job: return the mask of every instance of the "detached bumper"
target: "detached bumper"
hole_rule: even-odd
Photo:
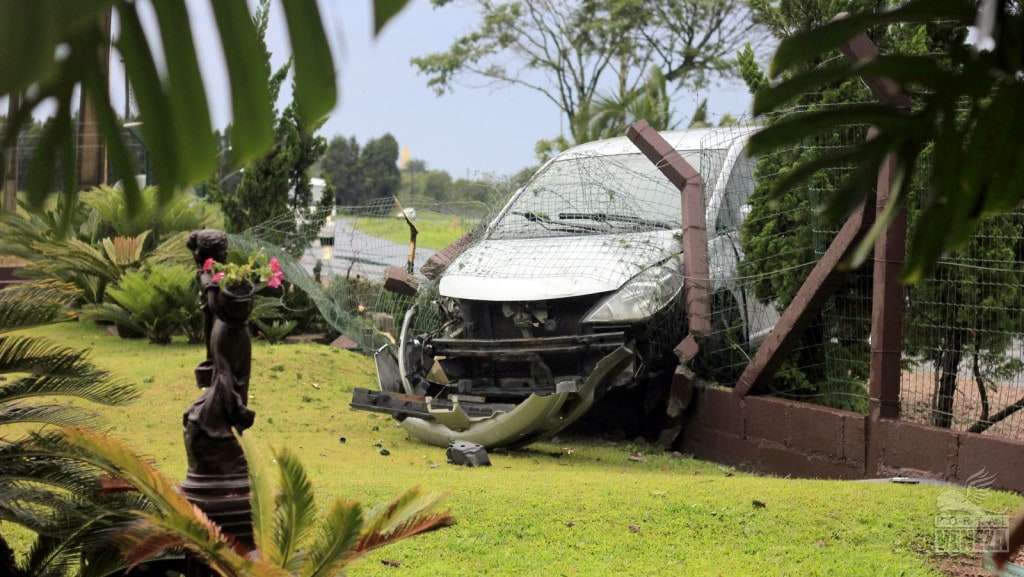
[[[634,362],[635,353],[613,337],[581,342],[545,343],[546,347],[573,347],[572,352],[577,352],[611,349],[596,364],[594,368],[578,386],[569,386],[548,394],[532,394],[518,404],[483,403],[476,400],[461,399],[455,393],[446,398],[435,398],[402,393],[401,376],[394,355],[384,347],[375,355],[380,390],[355,389],[351,406],[356,409],[393,414],[411,435],[426,443],[443,446],[454,440],[464,440],[490,447],[521,446],[556,434],[585,414],[613,380]],[[455,347],[463,347],[456,354],[484,353],[515,356],[536,354],[540,351],[518,346],[526,343],[466,342],[434,342],[446,351],[436,353],[452,355]]]

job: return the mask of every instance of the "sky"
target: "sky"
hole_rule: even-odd
[[[414,0],[375,38],[372,32],[372,5],[370,0],[320,0],[320,10],[324,17],[340,81],[339,104],[321,129],[323,136],[354,135],[360,143],[390,131],[412,157],[425,160],[430,168],[445,169],[458,178],[482,173],[509,174],[534,163],[534,145],[539,139],[556,137],[562,130],[562,115],[554,104],[529,89],[510,87],[478,87],[482,82],[468,79],[443,96],[437,96],[409,61],[414,57],[446,49],[455,38],[473,29],[480,17],[470,4],[456,2],[436,10],[428,0]],[[187,0],[214,122],[220,128],[230,121],[230,96],[223,59],[208,0]],[[708,96],[712,118],[727,112],[739,117],[749,109],[750,97],[740,81],[712,87],[703,94],[682,94],[677,96],[678,115],[687,119],[701,97]],[[267,39],[276,65],[287,59],[290,49],[280,0],[275,0]],[[111,64],[111,86],[116,109],[123,110],[123,75],[116,55]],[[153,38],[157,37],[150,6],[141,5],[142,19]],[[282,90],[282,104],[288,103],[288,83]]]

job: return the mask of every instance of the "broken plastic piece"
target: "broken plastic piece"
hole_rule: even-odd
[[[460,465],[472,467],[485,466],[491,465],[487,452],[483,445],[466,441],[455,440],[450,442],[446,452],[447,459],[450,464]]]

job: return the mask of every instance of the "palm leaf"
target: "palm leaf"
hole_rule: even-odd
[[[248,465],[248,474],[250,482],[250,493],[251,515],[255,545],[264,559],[277,559],[281,557],[274,538],[275,506],[274,490],[270,483],[271,478],[267,473],[263,462],[253,444],[252,436],[235,435],[244,451]]]
[[[65,307],[73,297],[70,291],[61,290],[68,286],[58,287],[45,282],[44,284],[25,287],[16,286],[0,291],[0,332],[42,325],[69,318],[65,311]]]
[[[0,426],[22,423],[32,423],[62,426],[80,426],[93,424],[97,421],[97,417],[94,413],[75,407],[64,405],[31,405],[19,403],[5,403],[0,405]]]
[[[155,554],[152,546],[160,534],[178,535],[181,544],[202,557],[214,570],[228,577],[285,577],[287,573],[262,561],[245,559],[214,523],[200,510],[189,502],[176,489],[173,482],[164,476],[153,466],[138,456],[126,445],[111,437],[84,429],[72,428],[63,430],[64,439],[73,451],[73,455],[129,482],[143,495],[151,501],[158,513],[143,513],[131,530],[122,532],[119,537],[127,547],[146,543],[149,554]]]
[[[299,553],[313,528],[316,515],[316,508],[311,484],[304,468],[301,463],[291,451],[286,448],[275,452],[275,459],[278,463],[280,488],[276,501],[274,536],[277,557],[271,559],[275,564],[291,571],[296,570],[301,564]]]
[[[0,400],[6,403],[34,397],[51,396],[70,396],[109,406],[123,405],[136,399],[139,395],[135,388],[117,380],[111,380],[105,372],[98,372],[82,375],[31,375],[0,386]]]
[[[339,499],[333,503],[326,518],[322,524],[308,554],[300,575],[304,577],[333,577],[352,557],[352,550],[358,541],[363,522],[361,506],[357,503],[347,502]]]
[[[119,236],[112,238],[103,238],[102,245],[108,259],[117,266],[126,267],[133,265],[141,261],[146,240],[150,233],[149,229],[136,236],[132,237]]]
[[[422,494],[418,488],[411,488],[386,505],[377,508],[369,514],[361,536],[353,552],[355,557],[375,549],[406,538],[453,524],[454,520],[448,512],[435,513],[431,512],[446,498],[441,494]]]

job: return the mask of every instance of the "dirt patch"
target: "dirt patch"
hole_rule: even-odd
[[[936,557],[932,559],[933,564],[940,572],[949,577],[992,577],[994,573],[983,568],[982,554],[975,555],[955,556],[950,556]],[[1020,552],[1016,557],[1014,561],[1017,565],[1024,565],[1024,552]]]
[[[925,424],[929,423],[932,395],[935,385],[935,373],[927,370],[903,371],[901,382],[901,415],[904,420]],[[976,383],[971,373],[962,367],[957,380],[957,389],[954,395],[952,430],[965,431],[981,416],[982,401]],[[1008,382],[990,383],[988,393],[991,415],[1024,396],[1024,389],[1017,379]],[[985,435],[1020,440],[1024,440],[1024,411],[1021,411],[985,430]]]

